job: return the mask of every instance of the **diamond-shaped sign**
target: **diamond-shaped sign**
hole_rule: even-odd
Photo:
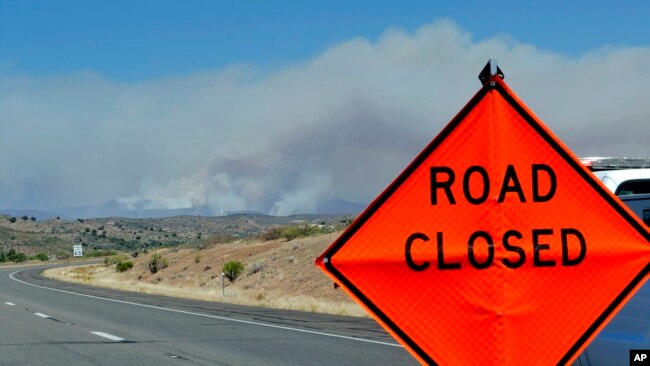
[[[422,363],[462,365],[545,364],[568,363],[577,355],[647,278],[650,271],[650,234],[645,226],[592,176],[563,144],[535,117],[498,76],[492,76],[468,104],[316,262]]]

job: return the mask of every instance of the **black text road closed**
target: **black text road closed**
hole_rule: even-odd
[[[575,266],[580,264],[587,256],[587,241],[581,231],[574,227],[551,228],[547,227],[538,228],[511,228],[495,234],[480,230],[468,232],[465,239],[461,242],[446,243],[444,230],[431,233],[415,232],[406,238],[404,246],[405,261],[409,268],[415,271],[423,271],[431,267],[432,262],[429,258],[435,257],[435,268],[439,270],[454,270],[463,268],[463,262],[478,270],[486,269],[498,262],[508,268],[515,269],[529,262],[535,267]],[[473,165],[458,172],[448,166],[430,166],[430,200],[432,206],[447,205],[457,205],[460,199],[472,205],[480,205],[486,203],[489,197],[495,197],[496,203],[501,204],[509,197],[521,204],[539,204],[551,201],[554,197],[558,186],[557,177],[553,168],[546,164],[533,164],[518,168],[513,164],[507,164],[504,175],[492,180],[487,169],[479,165]],[[448,254],[449,245],[461,245],[466,249],[464,258],[451,258]],[[500,247],[506,252],[506,256],[500,259],[495,259],[495,252]],[[525,174],[530,178],[528,187],[522,183],[521,174]],[[561,258],[555,259],[554,252],[561,253]],[[414,254],[416,246],[419,255]]]

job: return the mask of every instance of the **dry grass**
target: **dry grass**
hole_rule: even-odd
[[[340,289],[334,289],[332,281],[314,265],[313,261],[340,233],[329,234],[290,241],[278,240],[264,242],[256,241],[213,245],[203,250],[189,249],[165,249],[157,251],[169,260],[169,267],[151,275],[147,265],[153,252],[130,259],[134,264],[134,269],[118,274],[114,265],[107,266],[99,265],[58,268],[47,270],[44,275],[51,278],[122,290],[202,300],[276,308],[356,316],[367,316],[365,312]],[[247,265],[244,273],[232,285],[225,279],[225,291],[222,292],[220,272],[224,262],[237,260]]]

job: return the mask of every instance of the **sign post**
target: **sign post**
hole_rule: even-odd
[[[222,272],[221,275],[221,282],[222,292],[222,296],[225,296],[225,282],[224,277],[225,279],[225,273]]]
[[[317,265],[358,302],[423,364],[460,364],[505,365],[570,363],[647,278],[650,271],[650,234],[643,223],[611,194],[519,99],[503,80],[501,69],[482,74],[484,85],[462,110],[391,184],[316,261]]]

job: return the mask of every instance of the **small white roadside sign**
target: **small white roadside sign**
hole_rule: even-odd
[[[83,255],[83,250],[82,245],[73,245],[73,256],[76,257],[82,257]]]

